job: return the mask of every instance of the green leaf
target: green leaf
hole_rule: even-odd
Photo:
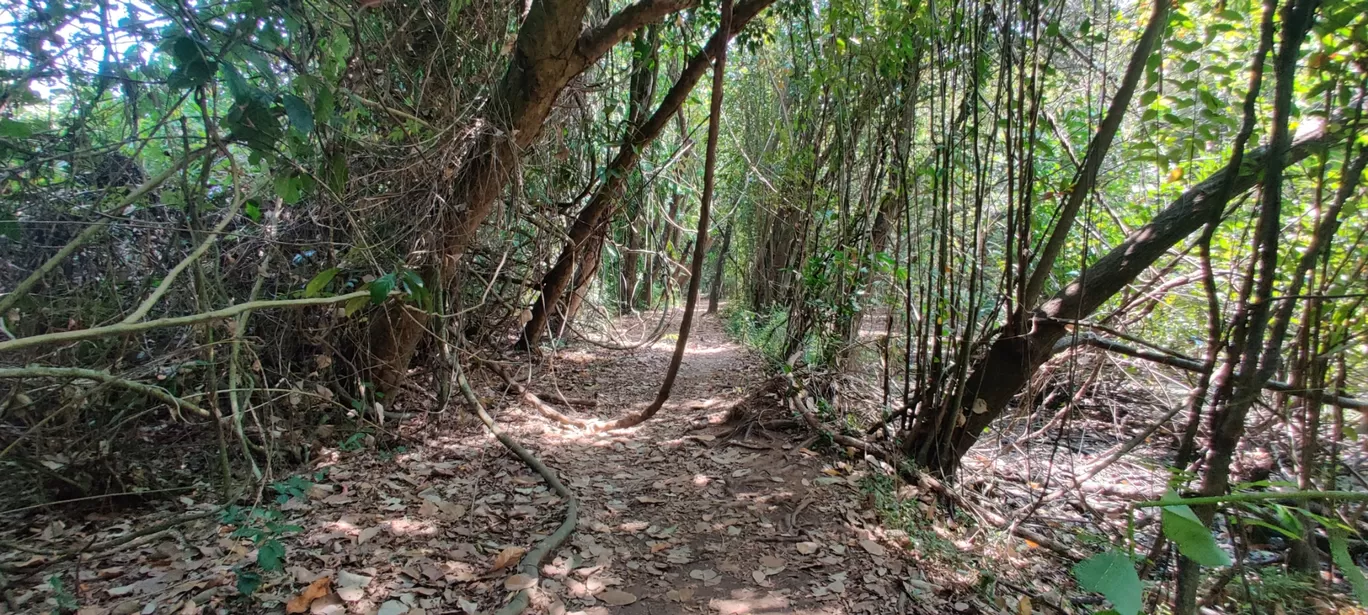
[[[1120,615],[1134,615],[1139,612],[1142,606],[1142,586],[1132,561],[1123,553],[1116,551],[1107,551],[1094,556],[1074,566],[1072,572],[1082,588],[1088,591],[1100,593],[1110,601]]]
[[[236,587],[241,594],[245,596],[249,596],[255,593],[262,583],[262,579],[259,574],[252,572],[243,570],[239,570],[237,573]]]
[[[283,567],[285,552],[284,546],[276,539],[269,539],[260,545],[258,550],[257,563],[263,570],[271,572],[281,570]]]
[[[296,204],[300,199],[300,183],[292,173],[283,173],[275,176],[274,181],[274,185],[276,192],[286,204]]]
[[[310,134],[314,127],[314,114],[307,102],[297,96],[290,94],[285,94],[282,98],[282,102],[290,122],[294,129],[304,135]]]
[[[318,274],[311,280],[306,285],[304,292],[304,298],[317,297],[322,290],[332,281],[339,272],[339,268],[334,267],[323,271]]]
[[[235,100],[243,100],[248,98],[254,93],[254,89],[248,84],[236,67],[228,63],[223,63],[220,69],[223,74],[229,89]]]
[[[1183,555],[1200,564],[1212,567],[1229,566],[1233,561],[1217,544],[1210,530],[1200,521],[1191,508],[1185,505],[1163,506],[1162,513],[1162,526],[1164,533],[1178,548]],[[1164,500],[1179,498],[1175,492],[1169,491]]]
[[[394,287],[396,282],[396,275],[393,273],[389,273],[371,282],[369,286],[371,302],[377,304],[382,303]]]
[[[230,137],[244,142],[253,149],[264,153],[271,152],[279,139],[284,133],[275,115],[268,106],[255,96],[250,96],[236,102],[232,110],[225,119],[225,123],[230,129]]]
[[[33,135],[33,124],[4,118],[0,118],[0,136],[15,138],[27,138]]]
[[[369,298],[364,296],[359,296],[347,302],[343,311],[344,317],[350,317],[354,314],[369,302]]]
[[[209,60],[207,48],[200,42],[184,35],[178,35],[170,38],[163,44],[163,48],[173,57],[176,68],[168,79],[168,85],[177,89],[186,89],[201,86],[208,82],[217,71],[217,62]]]
[[[14,241],[19,241],[21,237],[21,229],[17,220],[10,214],[5,214],[0,217],[0,235]]]
[[[254,199],[249,199],[244,205],[244,213],[254,222],[261,222],[262,214],[259,202]]]
[[[1351,587],[1355,597],[1361,606],[1368,605],[1368,580],[1351,556],[1347,547],[1347,542],[1344,530],[1330,528],[1329,531],[1331,558],[1340,569],[1345,579]]]

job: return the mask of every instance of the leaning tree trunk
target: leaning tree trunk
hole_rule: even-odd
[[[1074,281],[1056,294],[1033,313],[1027,333],[1017,336],[1001,336],[993,342],[985,355],[974,363],[966,380],[964,402],[956,410],[966,418],[928,450],[935,452],[916,459],[919,465],[941,475],[951,475],[964,455],[1052,354],[1053,347],[1067,332],[1065,321],[1087,317],[1179,242],[1201,228],[1213,212],[1224,208],[1229,199],[1215,199],[1229,169],[1218,172],[1182,194],[1152,220],[1087,268],[1087,275]],[[1307,135],[1295,142],[1286,153],[1287,164],[1296,163],[1337,140],[1340,135],[1321,131]],[[1269,151],[1262,147],[1250,153],[1233,182],[1232,195],[1243,193],[1256,184],[1261,174],[1259,167]]]
[[[1034,372],[1036,358],[1045,358],[1055,340],[1051,339],[1043,348],[1020,348],[1031,334],[1023,330],[1027,311],[1041,289],[1072,226],[1078,209],[1095,184],[1101,165],[1120,126],[1150,56],[1166,26],[1170,3],[1164,0],[1154,0],[1150,20],[1136,45],[1120,84],[1076,174],[1071,188],[1060,208],[1059,220],[1044,247],[1022,297],[1018,312],[1009,316],[1008,325],[982,361],[986,367],[992,367],[989,388],[995,389],[1016,379],[1015,375],[1008,377],[1007,372]],[[953,469],[961,455],[958,441],[950,441],[972,416],[996,415],[1003,408],[1030,377],[1030,373],[1021,374],[1020,383],[1007,392],[993,396],[1002,399],[988,399],[988,391],[978,390],[986,383],[974,379],[986,376],[982,372],[970,374],[962,393],[945,397],[946,403],[926,405],[916,418],[911,436],[903,448],[919,464],[948,474]],[[1065,312],[1055,316],[1076,318],[1082,315]],[[967,405],[970,410],[964,414],[958,405]],[[1032,322],[1031,332],[1039,330],[1039,326]],[[1097,276],[1095,270],[1090,273],[1090,281]],[[977,436],[967,436],[971,444]],[[929,380],[934,383],[938,378],[933,375]]]
[[[674,351],[664,379],[653,402],[641,412],[625,416],[604,425],[602,429],[607,430],[629,428],[651,419],[663,406],[669,397],[685,353],[696,308],[708,242],[710,210],[714,192],[717,149],[721,117],[726,56],[725,40],[716,50],[710,107],[709,125],[704,166],[703,188],[700,203],[697,233],[698,238],[693,253],[686,303]],[[732,0],[722,0],[719,33],[733,31],[741,26],[733,26]]]
[[[457,170],[453,193],[442,197],[453,206],[450,213],[436,222],[436,229],[422,240],[435,257],[422,266],[426,284],[452,289],[460,259],[474,242],[477,233],[516,167],[518,152],[534,143],[556,99],[568,82],[608,52],[615,44],[639,28],[692,5],[692,0],[643,0],[622,10],[600,25],[586,30],[582,26],[587,14],[588,0],[532,0],[519,30],[509,66],[486,105],[488,129],[482,131],[470,151],[474,154]],[[388,393],[397,390],[406,374],[408,365],[427,325],[428,314],[393,301],[372,318],[369,335],[373,380],[379,389]]]
[[[651,117],[644,122],[629,142],[624,143],[605,173],[605,180],[579,215],[568,233],[568,241],[553,267],[544,277],[538,288],[538,299],[534,302],[531,317],[525,325],[518,345],[523,348],[535,348],[547,325],[551,308],[571,283],[574,265],[579,250],[586,246],[594,233],[600,233],[622,197],[628,176],[645,149],[663,130],[671,117],[680,109],[694,87],[705,73],[711,61],[724,47],[727,41],[774,0],[750,0],[736,7],[733,23],[728,31],[718,30],[702,50],[692,58]]]

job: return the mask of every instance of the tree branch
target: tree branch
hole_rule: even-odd
[[[695,4],[695,0],[640,0],[613,15],[605,22],[582,33],[577,44],[577,50],[582,57],[586,66],[594,63],[615,45],[640,28],[665,16],[690,8]]]
[[[126,323],[26,337],[0,343],[0,353],[40,346],[102,338],[116,335],[137,333],[154,329],[195,324],[220,319],[228,318],[249,310],[279,308],[290,308],[329,305],[369,296],[368,289],[338,296],[300,299],[251,301],[210,312],[132,323]]]

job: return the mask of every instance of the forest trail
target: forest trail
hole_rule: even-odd
[[[673,396],[657,418],[633,429],[598,435],[562,428],[524,406],[485,370],[471,374],[474,388],[506,431],[551,466],[581,502],[575,535],[545,559],[528,613],[645,614],[678,613],[793,613],[812,614],[942,612],[967,603],[937,597],[933,588],[965,588],[963,579],[925,579],[881,526],[861,483],[862,464],[812,452],[806,433],[776,433],[757,428],[729,439],[720,418],[763,379],[761,361],[725,335],[719,315],[699,318]],[[422,417],[396,428],[408,442],[378,449],[340,432],[299,475],[275,481],[261,498],[260,515],[219,509],[211,492],[191,493],[148,509],[30,517],[1,535],[60,552],[96,545],[78,567],[81,584],[55,592],[47,578],[35,576],[9,594],[8,607],[17,612],[41,612],[64,594],[83,607],[80,614],[293,612],[398,615],[492,612],[531,580],[515,574],[519,557],[562,523],[566,506],[539,479],[453,401],[448,412],[425,424]],[[529,383],[548,398],[598,398],[597,408],[568,412],[587,419],[608,419],[642,408],[652,399],[674,346],[673,335],[636,350],[607,350],[579,341],[544,357]],[[198,514],[203,518],[160,530],[163,520]],[[243,583],[259,583],[249,601],[240,594]],[[36,566],[47,558],[36,553],[24,566]]]
[[[634,429],[580,439],[548,428],[540,417],[506,418],[508,428],[558,470],[582,502],[579,530],[551,565],[544,568],[547,598],[563,600],[569,612],[652,613],[820,613],[895,612],[905,565],[881,540],[848,464],[831,465],[796,439],[758,429],[726,439],[733,427],[719,424],[728,409],[763,381],[759,360],[725,335],[718,315],[698,319],[673,396],[657,418]],[[544,391],[557,384],[568,398],[597,393],[601,420],[643,408],[653,397],[675,343],[669,337],[637,351],[604,351],[582,342],[558,353],[537,378]]]

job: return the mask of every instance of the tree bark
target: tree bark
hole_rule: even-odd
[[[1086,317],[1118,292],[1177,243],[1202,227],[1213,212],[1223,210],[1229,199],[1213,199],[1231,169],[1223,169],[1182,194],[1147,224],[1087,268],[1088,275],[1069,284],[1035,311],[1024,334],[998,337],[991,345],[987,353],[973,365],[966,383],[964,403],[951,411],[965,415],[965,420],[946,436],[916,433],[908,440],[915,445],[920,437],[933,437],[937,439],[924,455],[914,457],[918,464],[942,476],[952,475],[962,457],[1006,407],[1041,365],[1052,356],[1054,346],[1068,331],[1063,321]],[[1295,163],[1336,141],[1342,135],[1318,131],[1297,140],[1285,153],[1287,164]],[[1259,148],[1246,157],[1252,164],[1242,165],[1232,184],[1231,196],[1247,191],[1258,182],[1268,148]],[[982,412],[974,412],[975,404]]]
[[[557,298],[563,295],[571,282],[571,273],[579,250],[586,246],[592,234],[599,232],[622,197],[628,175],[647,146],[662,132],[672,115],[681,108],[693,88],[705,73],[712,58],[724,54],[726,42],[774,0],[748,0],[737,7],[734,21],[727,30],[719,29],[704,48],[689,61],[684,70],[651,117],[644,122],[629,141],[623,145],[605,173],[605,180],[572,225],[567,243],[552,269],[545,275],[538,287],[538,299],[534,301],[531,318],[526,324],[518,345],[523,348],[534,348],[544,332],[550,311]]]
[[[725,272],[725,261],[730,246],[732,234],[732,228],[729,224],[723,233],[723,240],[718,253],[709,293],[709,302],[706,314],[713,314],[717,312],[723,288],[723,280]]]
[[[518,152],[534,143],[557,97],[568,82],[608,52],[614,45],[640,27],[691,6],[694,0],[642,0],[623,9],[599,26],[585,30],[582,25],[587,14],[588,0],[533,0],[519,29],[510,64],[487,104],[487,128],[479,133],[470,158],[457,171],[453,193],[443,197],[453,205],[451,213],[438,221],[433,236],[422,238],[428,249],[435,245],[435,262],[424,263],[423,272],[427,285],[453,286],[459,263],[516,167]],[[428,321],[428,314],[391,301],[371,321],[369,336],[373,381],[382,392],[391,393],[399,388]]]

